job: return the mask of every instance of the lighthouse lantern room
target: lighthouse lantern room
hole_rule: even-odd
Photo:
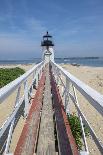
[[[54,54],[53,47],[54,45],[52,40],[52,36],[50,35],[49,34],[47,30],[47,32],[45,36],[44,34],[43,39],[41,43],[42,48],[43,52],[43,54],[42,59],[46,62],[44,63],[48,63],[51,59],[51,61],[54,61]]]

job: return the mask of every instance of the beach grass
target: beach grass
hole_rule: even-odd
[[[20,76],[26,72],[22,69],[18,67],[14,67],[16,68],[0,68],[0,88],[1,88],[6,85]]]

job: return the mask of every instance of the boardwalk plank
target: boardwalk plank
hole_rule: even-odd
[[[51,88],[50,83],[49,70],[49,66],[47,66],[46,71],[46,79],[45,86],[44,95],[43,104],[42,113],[41,120],[40,129],[38,143],[37,151],[37,155],[55,155],[55,146],[54,131],[53,116],[52,104],[51,97]]]
[[[40,121],[40,113],[42,106],[43,91],[44,87],[45,78],[44,74],[43,74],[39,83],[39,85],[37,91],[33,100],[32,105],[30,109],[29,114],[26,121],[20,137],[15,150],[14,155],[33,155],[34,151],[35,151],[36,143],[38,132],[39,125]]]

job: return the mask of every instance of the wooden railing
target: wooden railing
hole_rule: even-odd
[[[65,97],[65,102],[64,104],[65,110],[69,115],[69,105],[68,98],[70,98],[74,104],[78,113],[78,114],[80,121],[82,129],[83,138],[85,149],[84,151],[88,154],[89,154],[89,152],[86,137],[84,130],[84,124],[86,124],[90,131],[90,133],[100,152],[103,154],[103,145],[100,141],[93,129],[86,117],[82,111],[80,106],[78,102],[77,93],[76,95],[76,90],[78,90],[87,101],[96,109],[99,114],[103,116],[103,95],[102,95],[81,81],[79,80],[64,69],[59,65],[51,61],[50,63],[52,67],[52,70],[56,79],[57,85],[61,84],[63,89],[62,97]],[[70,90],[70,84],[72,87],[72,93]],[[64,79],[62,78],[63,76],[64,78]]]
[[[21,76],[7,85],[0,89],[0,104],[8,104],[3,102],[5,100],[16,90],[17,90],[17,94],[14,103],[14,107],[11,114],[10,115],[6,120],[2,126],[1,125],[0,132],[0,153],[1,155],[4,151],[6,155],[7,154],[9,153],[10,144],[13,132],[14,129],[18,121],[22,114],[23,115],[25,116],[23,117],[27,117],[29,111],[30,105],[29,107],[30,103],[29,100],[31,99],[32,93],[33,88],[37,86],[38,84],[38,82],[41,76],[43,67],[44,67],[44,63],[42,62],[36,65],[31,69]],[[23,91],[23,95],[22,97],[20,96],[21,88],[23,85],[24,87]],[[29,85],[28,80],[31,76],[31,82]]]

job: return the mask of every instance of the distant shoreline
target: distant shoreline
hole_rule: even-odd
[[[59,64],[76,64],[82,66],[86,66],[99,67],[103,67],[103,57],[73,57],[69,58],[55,58],[55,62]],[[0,60],[0,65],[9,65],[7,64],[12,65],[17,65],[22,64],[20,65],[34,64],[34,63],[36,64],[42,61],[42,59],[40,58],[33,58],[35,59],[25,60]]]

